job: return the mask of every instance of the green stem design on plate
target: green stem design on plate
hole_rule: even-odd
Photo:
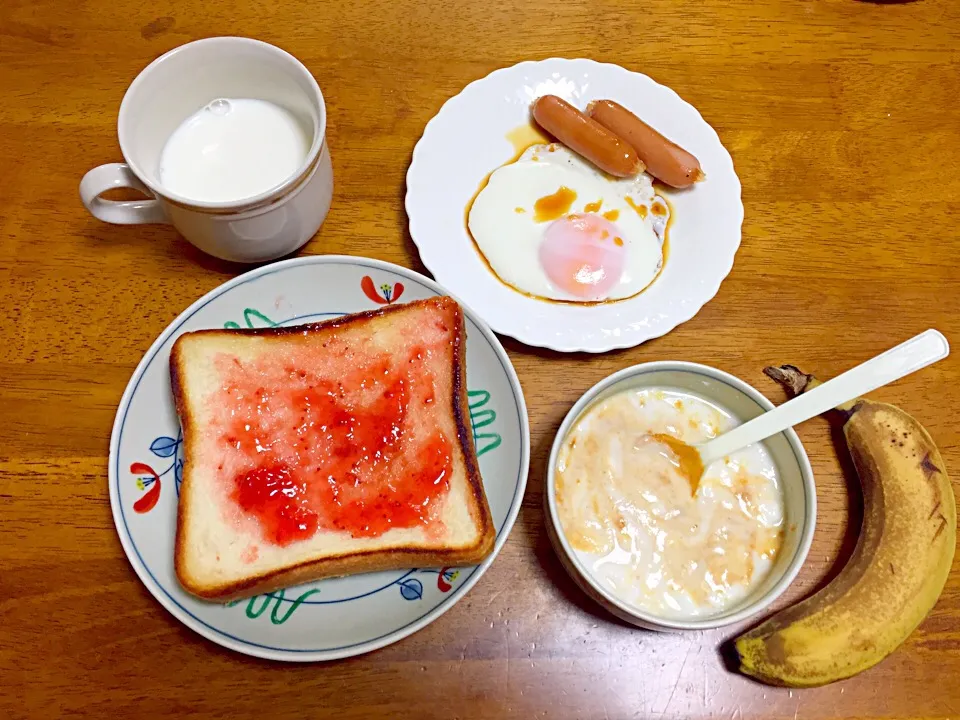
[[[480,409],[491,400],[491,394],[485,390],[473,390],[468,392],[468,403],[471,419],[472,428],[477,449],[478,458],[485,453],[499,447],[502,442],[501,436],[495,432],[488,432],[478,433],[478,430],[493,424],[496,419],[496,412],[491,408]]]
[[[278,613],[284,601],[285,591],[282,589],[274,593],[269,593],[248,598],[245,613],[249,619],[257,619],[265,612],[270,605],[271,599],[274,603],[270,618],[273,625],[280,625],[286,622],[297,608],[309,597],[321,591],[317,589],[312,589],[301,594],[282,614]],[[233,607],[245,600],[241,599],[226,603],[226,607]]]
[[[246,308],[243,313],[244,317],[244,322],[247,329],[253,329],[256,327],[254,320],[259,320],[262,326],[271,327],[279,325],[261,312],[252,308]],[[224,323],[224,329],[241,329],[239,323],[232,321],[228,321]]]
[[[255,596],[248,601],[246,612],[247,616],[252,619],[256,619],[264,613],[269,605],[272,595],[268,594],[260,596]],[[262,603],[259,608],[255,607],[258,599],[262,600]]]
[[[273,610],[271,614],[271,622],[275,625],[280,625],[287,621],[292,613],[309,597],[314,594],[319,593],[318,589],[311,589],[299,596],[281,616],[278,616],[278,611],[281,606],[284,593],[284,589],[279,591],[276,597],[276,602]]]

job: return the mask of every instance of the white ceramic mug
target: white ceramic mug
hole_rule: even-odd
[[[85,206],[97,219],[116,224],[171,223],[191,243],[215,257],[240,262],[259,262],[275,259],[298,249],[315,234],[329,211],[333,188],[332,167],[325,139],[326,113],[324,100],[317,82],[303,64],[283,50],[257,40],[235,37],[215,37],[192,42],[174,49],[155,60],[138,75],[125,94],[119,111],[118,132],[121,151],[126,162],[103,165],[90,170],[80,182],[80,195]],[[165,189],[158,179],[159,160],[166,141],[182,121],[213,100],[225,97],[253,98],[271,101],[297,116],[314,131],[309,153],[297,172],[281,184],[258,195],[235,202],[204,202],[184,197]],[[112,201],[98,197],[106,190],[119,187],[136,189],[151,198],[138,201]]]

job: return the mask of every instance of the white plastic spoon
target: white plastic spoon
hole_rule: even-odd
[[[930,329],[893,348],[743,424],[698,446],[690,446],[677,439],[659,434],[654,437],[668,445],[680,461],[680,470],[689,478],[695,495],[703,470],[713,462],[751,444],[759,442],[838,406],[906,376],[948,356],[949,345],[944,335],[934,329]]]

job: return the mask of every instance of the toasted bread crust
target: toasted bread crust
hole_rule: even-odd
[[[200,330],[182,334],[174,343],[170,359],[171,387],[183,430],[185,462],[178,510],[174,557],[175,571],[181,585],[192,594],[205,599],[224,601],[250,596],[324,578],[374,571],[412,567],[442,567],[477,564],[489,555],[496,541],[496,532],[483,488],[470,422],[466,377],[466,332],[462,308],[450,297],[436,297],[368,311],[316,323],[284,327],[226,330]],[[454,306],[456,322],[453,350],[453,384],[452,411],[472,501],[469,510],[478,532],[477,543],[464,547],[430,549],[414,546],[358,551],[316,559],[220,585],[212,585],[190,574],[187,567],[188,544],[185,536],[191,509],[189,488],[193,478],[189,461],[197,441],[197,429],[184,388],[186,369],[181,340],[186,336],[209,335],[242,335],[283,338],[287,336],[357,325],[418,305]]]

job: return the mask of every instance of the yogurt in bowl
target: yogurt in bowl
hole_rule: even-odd
[[[547,500],[553,542],[568,570],[587,592],[614,613],[632,623],[656,629],[699,629],[733,623],[762,609],[780,594],[794,578],[809,548],[815,520],[815,495],[809,462],[793,430],[738,451],[707,467],[695,493],[671,452],[650,436],[661,432],[693,445],[709,439],[773,407],[761,394],[726,373],[690,363],[649,363],[619,372],[586,393],[568,415],[555,440],[548,471]]]

